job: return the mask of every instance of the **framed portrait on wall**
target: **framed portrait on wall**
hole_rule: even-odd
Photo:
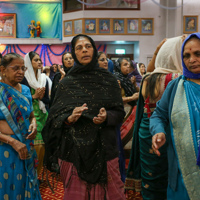
[[[72,36],[73,32],[72,22],[70,19],[69,21],[65,21],[63,22],[64,24],[63,23],[64,31],[64,37],[71,36]]]
[[[16,14],[14,13],[0,13],[0,38],[16,38]]]
[[[96,34],[96,31],[97,27],[96,29],[97,24],[96,23],[96,19],[85,19],[84,27],[85,31],[85,33],[90,34]]]
[[[127,34],[139,34],[140,27],[138,26],[140,26],[139,19],[140,18],[136,18],[130,19],[131,18],[127,19]]]
[[[86,5],[84,7],[85,10],[140,10],[140,1],[142,0],[107,0],[109,1],[101,0],[85,0]]]
[[[198,16],[184,16],[183,19],[184,17],[183,22],[183,33],[191,33],[198,32]]]
[[[83,33],[83,20],[81,19],[77,19],[75,20],[74,21],[74,34],[79,34]]]
[[[99,26],[99,32],[98,30],[99,34],[110,34],[111,30],[110,31],[111,25],[110,19],[99,19],[99,24],[98,22]]]
[[[141,20],[141,33],[139,34],[148,35],[153,35],[154,33],[154,19],[152,18],[144,18],[142,19]]]
[[[125,32],[125,20],[123,19],[113,19],[113,34],[124,34]]]
[[[72,12],[82,10],[83,8],[83,4],[75,0],[63,0],[63,11],[64,13],[68,12]]]

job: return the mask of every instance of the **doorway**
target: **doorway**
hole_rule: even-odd
[[[134,55],[132,54],[107,54],[107,57],[114,62],[116,61],[114,60],[117,60],[119,58],[125,58],[129,60],[134,60]]]

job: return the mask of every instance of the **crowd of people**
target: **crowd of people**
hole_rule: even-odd
[[[200,86],[200,33],[164,39],[158,45],[147,68],[143,63],[137,63],[124,57],[111,61],[104,52],[98,52],[93,39],[85,34],[76,35],[71,42],[71,52],[65,52],[62,56],[62,66],[56,64],[44,67],[39,54],[32,51],[27,53],[24,58],[16,53],[8,53],[4,56],[0,55],[1,62],[0,69],[0,174],[0,196],[4,199],[11,199],[38,200],[42,199],[40,194],[38,176],[44,168],[55,173],[60,173],[63,182],[64,192],[64,200],[121,200],[139,198],[146,200],[179,200],[199,200],[200,154],[200,102],[198,98]],[[126,157],[123,149],[130,142],[130,157]],[[128,166],[125,170],[125,159],[129,159]]]

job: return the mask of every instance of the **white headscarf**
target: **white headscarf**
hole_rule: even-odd
[[[155,64],[155,70],[152,72],[155,73],[181,73],[182,75],[183,70],[181,57],[182,41],[182,36],[177,36],[179,37],[170,38],[162,45],[156,57]]]
[[[41,69],[38,69],[38,71],[37,76],[38,80],[36,79],[34,71],[32,65],[29,55],[29,54],[28,52],[25,56],[24,60],[25,64],[26,68],[27,66],[27,71],[25,73],[25,77],[27,80],[31,88],[35,89],[36,90],[37,88],[41,88],[46,86],[46,75],[41,73]],[[39,101],[39,107],[41,111],[42,109],[43,113],[46,113],[47,112],[45,106],[45,105],[41,100],[37,100]]]

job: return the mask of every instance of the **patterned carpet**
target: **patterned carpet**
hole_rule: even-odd
[[[56,177],[55,176],[53,180],[52,174],[54,177],[55,175],[55,174],[48,171],[47,173],[44,173],[43,177],[43,181],[41,181],[40,185],[40,189],[41,195],[43,200],[62,200],[64,195],[63,183],[62,183],[60,175],[59,174],[56,181]],[[129,191],[126,196],[126,200],[142,200],[142,197],[140,193],[134,193],[131,191]],[[54,184],[53,191],[53,193],[49,186],[48,182],[53,186]],[[39,180],[42,180],[42,172],[39,177]],[[47,176],[48,177],[48,181],[47,180]]]
[[[62,183],[60,175],[59,174],[56,181],[56,177],[53,179],[52,175],[54,175],[54,176],[56,175],[48,171],[48,176],[47,175],[47,173],[44,173],[43,177],[43,181],[41,181],[40,186],[40,192],[43,200],[62,200],[64,195],[63,183]],[[53,193],[49,186],[48,182],[49,180],[49,182],[52,187],[54,183],[53,191]],[[39,179],[40,180],[42,180],[42,174],[40,174]],[[47,180],[47,176],[48,177],[48,181]]]

